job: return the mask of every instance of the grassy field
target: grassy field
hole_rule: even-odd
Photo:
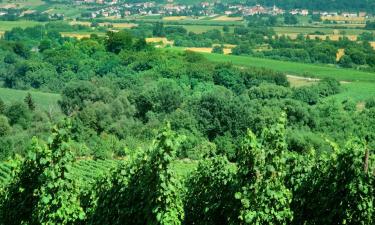
[[[19,8],[23,8],[23,7],[27,8],[31,8],[39,6],[44,4],[45,3],[41,0],[6,0],[8,1],[3,1],[0,3],[0,7],[5,8],[15,8],[15,7]]]
[[[321,78],[329,77],[344,81],[356,81],[375,82],[375,73],[366,72],[355,70],[338,68],[331,66],[318,65],[284,61],[273,60],[271,59],[259,58],[244,56],[225,55],[215,54],[204,54],[209,60],[217,62],[231,62],[235,65],[241,66],[262,67],[282,72],[289,74],[303,76]]]
[[[58,109],[59,109],[57,102],[60,98],[60,94],[56,94],[41,92],[31,91],[17,90],[4,88],[0,88],[0,97],[4,102],[8,103],[18,101],[23,101],[27,94],[30,93],[37,106],[37,107],[41,107],[43,109],[47,110],[51,108]]]
[[[7,31],[13,29],[11,28],[19,27],[23,28],[32,27],[38,25],[44,24],[45,23],[34,21],[30,21],[23,20],[19,21],[0,21],[0,31]]]
[[[221,31],[223,30],[223,26],[218,26],[212,25],[214,26],[206,25],[181,25],[189,32],[191,32],[199,34],[205,32],[216,29]],[[229,31],[232,32],[234,31],[234,26],[229,26]],[[178,25],[169,25],[172,26],[180,26]]]

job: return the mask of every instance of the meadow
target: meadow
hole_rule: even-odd
[[[0,31],[7,31],[12,29],[13,28],[18,27],[23,28],[32,27],[38,25],[45,24],[42,22],[34,21],[24,20],[21,20],[17,21],[0,21]]]
[[[0,88],[0,98],[6,103],[14,102],[19,101],[23,101],[27,94],[30,93],[37,107],[40,107],[45,110],[54,109],[56,110],[59,109],[58,103],[57,103],[60,98],[60,95],[58,94],[49,93],[36,91],[29,91],[10,89],[4,88]]]

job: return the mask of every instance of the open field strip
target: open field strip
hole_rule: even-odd
[[[171,41],[164,37],[155,37],[151,38],[147,38],[145,39],[147,43],[158,43],[156,44],[160,43],[165,46],[168,45],[173,45],[174,43],[174,41]]]
[[[2,32],[10,30],[16,27],[24,28],[31,27],[38,25],[42,25],[46,23],[42,22],[32,21],[24,20],[20,20],[18,21],[0,21],[0,31],[2,31]]]
[[[45,4],[42,0],[26,0],[28,1],[20,0],[10,0],[6,1],[3,1],[0,3],[0,7],[3,8],[22,8],[26,7],[26,8],[30,7],[34,7],[39,6]]]
[[[106,34],[103,32],[93,32],[87,31],[84,31],[80,32],[60,32],[60,34],[64,37],[68,37],[80,39],[84,38],[88,38],[93,34],[95,34],[99,36],[103,36]]]
[[[303,34],[307,34],[317,32],[321,32],[325,34],[340,34],[340,33],[348,35],[358,35],[364,32],[373,32],[368,30],[362,29],[340,29],[325,27],[294,27],[284,26],[282,27],[273,27],[273,28],[277,34],[294,34],[292,33],[298,34],[302,33]]]
[[[192,17],[182,16],[165,16],[167,17],[163,17],[162,20],[168,21],[185,20],[189,18],[189,19],[193,19]]]
[[[213,49],[212,47],[188,47],[190,48],[185,48],[185,50],[193,51],[194,52],[207,53],[211,53]],[[232,53],[232,48],[223,48],[223,53],[227,55]]]
[[[364,17],[353,17],[337,16],[323,16],[320,18],[324,21],[341,21],[357,23],[364,23],[366,22],[366,18]]]
[[[213,17],[212,21],[243,21],[243,17],[235,17],[223,16],[219,16],[214,18]]]
[[[52,108],[55,109],[59,109],[58,103],[57,103],[60,98],[61,98],[59,94],[50,93],[35,91],[16,90],[14,89],[0,88],[0,97],[5,103],[9,103],[19,101],[17,102],[23,101],[27,94],[30,93],[37,107],[41,107],[43,109],[48,110]]]

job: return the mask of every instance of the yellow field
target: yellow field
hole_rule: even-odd
[[[338,49],[338,51],[336,55],[336,61],[339,61],[345,54],[345,49]]]
[[[375,42],[370,42],[371,46],[375,49]]]
[[[71,25],[80,25],[87,26],[91,26],[91,22],[77,21],[72,21],[68,23]]]
[[[89,38],[90,36],[90,34],[83,34],[73,33],[65,32],[61,32],[62,37],[70,37],[80,39],[85,38]]]
[[[163,37],[155,37],[153,38],[146,38],[146,42],[149,43],[162,43],[164,45],[168,45],[166,44],[173,45],[174,42],[173,41],[169,41],[167,38]]]
[[[241,17],[234,17],[224,16],[220,16],[212,19],[214,21],[241,21],[244,19]]]
[[[206,48],[190,47],[189,48],[185,48],[185,50],[196,52],[207,53],[211,53],[213,48],[206,47]],[[232,49],[230,48],[224,48],[223,50],[224,54],[230,54],[232,53]]]
[[[333,21],[345,21],[350,22],[365,23],[366,19],[365,17],[355,17],[351,18],[353,17],[336,16],[332,16],[330,17],[326,16],[322,16],[321,18],[324,22],[324,20]]]
[[[168,17],[163,17],[163,20],[169,21],[173,21],[184,20],[188,18],[187,16],[166,16]]]
[[[105,22],[107,23],[99,23],[100,26],[105,26],[112,25],[113,27],[114,28],[129,29],[133,27],[138,26],[138,24],[130,23],[111,23]]]

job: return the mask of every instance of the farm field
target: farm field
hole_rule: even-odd
[[[358,35],[362,33],[367,31],[368,33],[368,30],[362,29],[339,29],[324,27],[287,27],[283,26],[285,27],[273,27],[273,28],[277,34],[300,34],[298,33],[306,34],[313,33],[317,31],[322,32],[326,34],[338,34],[343,32],[347,35]]]
[[[222,16],[218,16],[220,17],[216,17],[211,20],[216,21],[241,21],[244,19],[241,17],[236,17]]]
[[[211,53],[213,48],[207,47],[188,47],[190,48],[185,48],[185,50],[193,51],[194,52],[207,53]],[[232,49],[230,48],[224,48],[223,51],[225,55],[230,54],[232,53]]]
[[[38,25],[44,24],[43,22],[31,21],[23,20],[19,20],[21,21],[0,21],[0,33],[2,30],[2,32],[10,30],[13,28],[18,27],[23,28],[32,27]]]
[[[60,34],[64,37],[68,37],[80,39],[85,38],[89,38],[91,34],[95,34],[99,36],[103,36],[106,34],[103,32],[93,32],[83,31],[81,32],[60,32]]]
[[[43,109],[47,110],[51,108],[55,109],[59,109],[57,102],[60,98],[60,95],[51,93],[32,91],[16,90],[14,89],[0,88],[0,96],[3,101],[7,103],[12,102],[19,101],[23,101],[27,94],[30,93],[37,107],[41,107]]]
[[[214,30],[216,29],[222,31],[223,27],[224,26],[211,25],[213,26],[207,25],[181,25],[189,32],[197,33],[198,34],[206,32],[210,30]],[[229,26],[229,32],[233,32],[234,28],[234,26]],[[173,26],[180,26],[178,25],[170,25]]]

